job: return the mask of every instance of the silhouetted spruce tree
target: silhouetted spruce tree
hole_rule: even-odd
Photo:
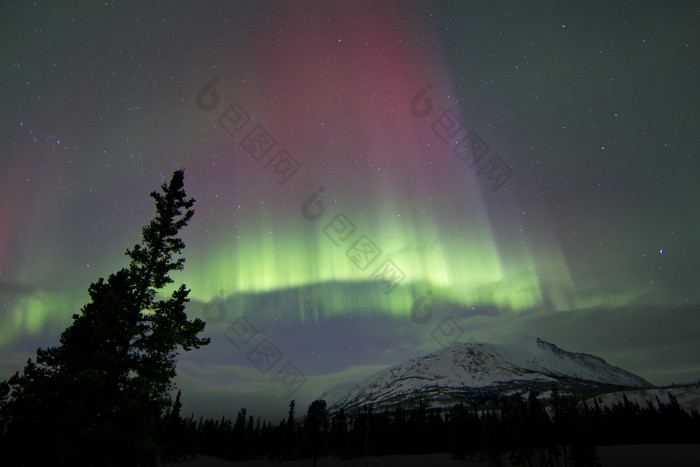
[[[254,416],[250,415],[246,424],[245,431],[245,442],[247,446],[245,457],[245,459],[251,459],[255,454],[256,446],[257,442],[257,438],[259,434],[259,428],[257,431],[255,428]]]
[[[553,425],[552,421],[538,397],[539,394],[535,391],[531,391],[528,397],[527,406],[529,425],[526,434],[527,443],[532,447],[539,448],[533,453],[534,459],[539,459],[540,464],[547,465],[554,465],[554,459],[558,454],[558,450],[553,432]]]
[[[186,460],[187,456],[194,456],[196,447],[194,436],[196,429],[193,425],[191,419],[187,420],[183,420],[180,415],[182,404],[180,400],[181,396],[181,392],[179,389],[176,398],[171,409],[163,418],[159,432],[158,445],[160,446],[163,460]]]
[[[531,465],[533,454],[533,446],[528,438],[528,434],[532,427],[532,421],[528,418],[527,406],[520,394],[504,398],[502,403],[501,418],[501,425],[503,432],[503,437],[506,445],[510,451],[509,459],[513,465]]]
[[[332,453],[343,458],[348,458],[350,454],[349,450],[348,427],[348,422],[347,417],[343,409],[342,409],[333,416],[330,427],[330,432],[329,434]]]
[[[448,449],[447,436],[448,431],[447,426],[447,415],[443,416],[440,409],[436,408],[428,409],[427,422],[427,452],[443,452]]]
[[[311,403],[307,411],[307,415],[304,424],[304,432],[307,449],[309,454],[313,460],[313,466],[315,467],[317,458],[322,455],[325,455],[327,450],[326,447],[328,427],[326,404],[325,400],[316,400]]]
[[[352,421],[352,429],[349,437],[351,449],[350,453],[351,457],[366,457],[375,453],[371,450],[372,442],[375,436],[374,429],[373,410],[371,406],[363,406],[358,413],[354,414]]]
[[[575,467],[590,466],[597,466],[601,465],[597,455],[596,434],[593,428],[593,421],[594,413],[588,406],[584,400],[576,409],[577,414],[577,418],[573,433],[574,435],[570,451],[571,464]]]
[[[295,406],[295,402],[293,399],[290,403],[288,416],[284,433],[282,460],[296,459],[298,450],[296,435]]]
[[[422,454],[429,452],[427,427],[426,418],[426,408],[422,398],[418,397],[418,405],[409,412],[407,419],[408,427],[410,431],[409,434],[408,445],[411,449],[413,454]]]
[[[8,416],[7,411],[10,392],[10,387],[7,381],[0,382],[0,451],[6,452],[10,449],[7,443],[6,428],[8,420],[7,417]]]
[[[280,460],[284,459],[286,446],[285,446],[287,434],[286,420],[282,419],[278,425],[271,428],[268,438],[270,442],[267,447],[270,457],[276,460]]]
[[[676,397],[671,392],[667,392],[669,402],[665,404],[659,403],[659,426],[663,427],[664,433],[660,436],[666,442],[687,442],[692,443],[698,440],[697,436],[689,435],[692,433],[693,427],[691,415],[684,411],[681,407]]]
[[[9,381],[11,389],[10,399],[5,408],[8,438],[25,456],[24,462],[33,463],[43,456],[55,463],[124,463],[153,462],[158,454],[156,435],[162,416],[171,405],[172,379],[175,375],[177,349],[189,350],[208,344],[210,340],[197,337],[206,325],[200,320],[189,321],[185,312],[189,291],[183,284],[166,299],[157,299],[156,294],[173,281],[169,276],[170,272],[182,270],[185,259],[173,257],[180,254],[185,245],[177,235],[193,216],[193,199],[187,198],[184,189],[184,170],[175,171],[169,184],[162,184],[162,193],[150,193],[156,204],[156,216],[142,231],[142,241],[125,254],[131,259],[128,266],[109,276],[107,281],[101,278],[89,287],[91,302],[83,307],[80,314],[73,315],[73,323],[60,335],[60,346],[37,350],[36,362],[29,360],[21,375],[17,373]],[[36,439],[42,439],[42,449],[35,449]]]
[[[238,411],[236,420],[233,427],[232,447],[229,458],[235,460],[244,460],[250,457],[252,453],[252,447],[253,433],[252,420],[249,425],[247,417],[247,409],[243,408]]]
[[[481,415],[481,441],[482,451],[486,458],[490,466],[499,467],[503,466],[503,456],[506,450],[503,430],[501,422],[498,415],[490,411]]]
[[[462,461],[468,456],[473,455],[477,450],[478,445],[475,446],[474,433],[469,431],[470,414],[468,410],[459,403],[451,408],[448,420],[448,451],[452,457]]]

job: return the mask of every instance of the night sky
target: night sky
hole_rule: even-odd
[[[211,345],[180,357],[177,382],[183,391],[184,414],[232,417],[240,407],[278,422],[292,398],[302,410],[327,389],[456,341],[511,342],[525,336],[538,336],[568,350],[593,353],[658,385],[700,380],[699,206],[699,120],[700,12],[696,2],[354,2],[273,2],[2,3],[0,19],[0,379],[10,377],[40,347],[52,346],[88,298],[88,285],[128,264],[124,251],[133,246],[156,211],[149,194],[184,166],[186,192],[197,200],[193,220],[183,232],[185,269],[172,277],[191,288],[188,316],[206,319]]]

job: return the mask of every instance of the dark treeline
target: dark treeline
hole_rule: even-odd
[[[527,399],[517,396],[505,398],[491,407],[479,410],[458,405],[448,409],[428,408],[421,403],[413,410],[397,409],[376,413],[369,407],[350,416],[342,411],[328,415],[325,401],[314,401],[304,417],[296,418],[294,401],[290,404],[289,416],[276,425],[256,419],[244,409],[240,410],[235,420],[224,418],[217,420],[173,417],[173,423],[168,433],[172,457],[202,454],[233,460],[264,458],[276,460],[309,459],[325,456],[346,458],[398,454],[420,454],[448,452],[455,458],[478,458],[487,460],[493,465],[500,465],[506,459],[515,464],[533,466],[598,465],[595,446],[650,443],[697,443],[700,439],[700,417],[696,411],[688,415],[669,392],[669,402],[657,400],[641,406],[625,398],[611,407],[601,408],[598,404],[588,405],[572,397],[561,397],[555,390],[547,408],[534,392]]]

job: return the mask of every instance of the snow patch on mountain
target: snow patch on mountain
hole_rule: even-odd
[[[331,406],[338,401],[349,392],[352,388],[358,384],[358,381],[354,380],[338,384],[334,386],[326,391],[320,396],[315,399],[322,400],[326,401],[327,406]]]

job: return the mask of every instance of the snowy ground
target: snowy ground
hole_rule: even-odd
[[[686,467],[698,467],[700,458],[700,444],[692,445],[674,445],[653,444],[649,445],[623,446],[606,446],[598,448],[598,456],[603,467],[652,467],[663,466]],[[354,459],[345,461],[337,459],[323,458],[317,461],[317,467],[358,467],[362,466],[381,467],[416,467],[420,466],[439,467],[446,466],[479,467],[488,466],[486,462],[452,460],[448,454],[441,453],[437,454],[408,456],[389,456]],[[312,466],[312,460],[279,463],[268,461],[229,462],[205,456],[201,456],[194,460],[177,464],[166,464],[167,466],[190,467],[219,467],[230,466],[253,467],[272,466],[291,467]],[[506,461],[505,466],[511,465]]]
[[[425,466],[436,467],[447,466],[480,467],[488,465],[477,461],[455,461],[446,453],[425,455],[402,455],[362,458],[347,460],[328,458],[317,459],[317,467],[358,467],[362,466],[379,467],[400,467]],[[312,466],[312,460],[279,462],[266,461],[260,460],[240,462],[230,462],[206,456],[199,456],[194,460],[177,464],[166,464],[166,466],[191,467],[219,467],[228,466],[255,467],[270,466],[291,467]]]

